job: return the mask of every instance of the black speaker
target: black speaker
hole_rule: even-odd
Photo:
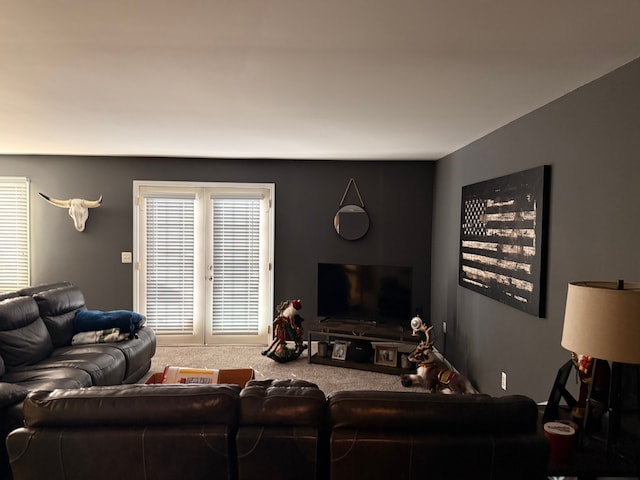
[[[374,349],[373,348],[370,341],[362,340],[355,340],[350,343],[348,349],[347,356],[349,360],[360,363],[371,362],[373,358]]]

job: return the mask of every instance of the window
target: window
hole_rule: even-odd
[[[195,195],[175,195],[151,193],[144,195],[146,223],[145,221],[146,250],[142,263],[145,267],[146,292],[145,301],[149,325],[160,334],[175,334],[192,333],[194,328],[195,282]]]
[[[13,291],[30,285],[29,202],[29,179],[22,177],[0,177],[0,292]]]
[[[274,189],[273,184],[236,184],[161,182],[134,182],[134,194],[136,203],[134,251],[135,263],[134,308],[147,316],[147,324],[155,330],[160,344],[261,343],[267,343],[272,314],[273,201]]]
[[[236,197],[215,195],[211,197],[213,220],[213,274],[212,329],[213,334],[257,334],[259,330],[260,246],[260,206],[261,198],[244,195]]]

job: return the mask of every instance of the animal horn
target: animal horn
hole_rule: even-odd
[[[433,344],[430,338],[430,335],[432,328],[433,330],[433,326],[429,326],[425,331],[425,335],[426,337],[425,342],[428,347],[432,346]]]
[[[53,198],[50,197],[44,194],[39,192],[39,195],[45,200],[51,204],[62,208],[70,208],[70,200],[61,200]]]
[[[93,201],[87,200],[83,200],[83,205],[88,208],[96,208],[100,206],[102,202],[103,198],[102,194],[98,199]]]

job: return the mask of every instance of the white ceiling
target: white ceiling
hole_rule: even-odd
[[[513,120],[640,56],[640,0],[79,0],[0,0],[0,153],[195,156],[214,157],[354,159],[438,159]]]

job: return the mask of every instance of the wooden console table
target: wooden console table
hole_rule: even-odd
[[[419,342],[419,337],[412,336],[410,331],[405,330],[400,326],[377,325],[364,322],[343,322],[326,320],[320,323],[316,329],[308,331],[308,355],[309,363],[313,363],[397,375],[404,373],[415,373],[415,368],[401,368],[399,356],[404,353],[410,353]],[[367,341],[374,344],[379,343],[398,346],[398,357],[396,361],[396,366],[383,365],[377,364],[372,361],[357,362],[349,359],[342,360],[332,359],[330,350],[325,357],[318,355],[317,342],[323,341],[330,345],[337,341],[351,342],[356,340]]]

